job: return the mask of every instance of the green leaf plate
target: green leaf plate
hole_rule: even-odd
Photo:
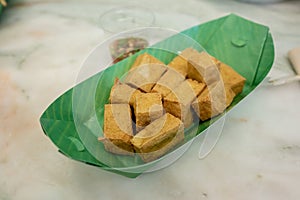
[[[115,77],[120,77],[127,72],[137,55],[146,52],[151,54],[167,64],[176,56],[176,53],[161,50],[167,47],[167,49],[183,49],[187,47],[182,41],[182,35],[192,39],[209,53],[225,63],[229,65],[246,78],[246,82],[243,92],[236,97],[230,107],[226,110],[227,112],[234,107],[261,83],[271,68],[274,60],[274,49],[272,37],[268,27],[258,24],[233,14],[196,26],[174,35],[132,56],[117,63],[85,80],[66,92],[52,103],[41,116],[40,122],[44,132],[58,148],[60,152],[72,159],[96,166],[106,170],[120,174],[131,178],[136,177],[157,163],[172,152],[158,160],[146,164],[142,162],[139,156],[120,156],[109,153],[105,151],[103,145],[97,141],[97,137],[101,135],[101,124],[103,124],[103,105],[108,102],[109,93],[114,81]],[[219,118],[217,117],[210,121],[202,122],[186,130],[186,136],[185,143],[200,134]],[[188,134],[191,132],[196,132],[196,134]]]

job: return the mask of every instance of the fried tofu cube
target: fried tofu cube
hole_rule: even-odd
[[[182,76],[186,77],[187,73],[188,62],[187,59],[184,58],[180,55],[176,56],[168,65],[169,67],[174,69],[174,70],[178,71],[178,73],[182,74]]]
[[[143,93],[141,91],[126,84],[122,83],[117,79],[116,79],[114,84],[111,90],[110,97],[110,103],[113,104],[128,104],[131,106],[133,106],[134,100],[137,94]]]
[[[125,78],[124,83],[128,84],[145,92],[150,92],[156,83],[165,72],[167,69],[166,65],[158,64],[145,64],[131,70],[129,72]]]
[[[159,80],[153,88],[151,92],[156,92],[161,94],[163,98],[165,97],[182,82],[185,80],[185,77],[183,76],[175,70],[171,68],[169,68]]]
[[[131,69],[133,69],[142,65],[149,64],[165,64],[153,56],[148,53],[144,53],[140,55],[139,55],[136,59],[132,66],[131,65]]]
[[[190,78],[206,84],[207,85],[212,84],[220,80],[220,75],[219,71],[218,66],[214,60],[210,55],[205,52],[202,52],[195,55],[190,56],[188,61],[188,75],[186,75]]]
[[[154,160],[160,157],[169,151],[174,147],[184,140],[184,130],[183,123],[177,118],[168,113],[166,113],[161,117],[154,121],[133,137],[131,141],[136,151],[146,163]]]
[[[158,93],[141,93],[136,96],[134,104],[134,111],[136,122],[136,130],[140,130],[149,124],[156,119],[162,116],[163,114],[162,98],[160,94]]]
[[[190,79],[188,79],[183,82],[177,87],[168,95],[164,98],[164,107],[166,111],[167,112],[182,120],[185,126],[186,127],[190,126],[190,123],[194,120],[191,120],[192,116],[191,109],[191,104],[197,97],[205,87],[205,84],[197,82],[197,81]]]
[[[194,110],[202,121],[204,121],[213,117],[223,112],[232,102],[235,95],[231,88],[226,85],[224,85],[222,81],[220,81],[216,83],[205,88],[204,90],[197,98],[192,104],[192,106]]]
[[[185,77],[187,76],[188,72],[188,59],[193,55],[195,55],[199,53],[198,51],[192,48],[188,48],[184,50],[177,56],[167,65],[171,68],[172,68],[177,71]]]
[[[99,137],[98,140],[103,142],[105,149],[110,152],[117,154],[124,155],[133,155],[134,149],[130,141],[133,136],[133,132],[131,114],[130,106],[127,104],[106,104],[104,108],[104,126],[103,131],[104,137]]]
[[[195,73],[192,71],[193,72],[188,72],[191,71],[191,65],[190,67],[188,66],[193,64],[189,63],[189,61],[190,57],[195,56],[199,56],[199,51],[195,50],[197,49],[190,48],[186,48],[167,65],[177,71],[185,77],[190,73]],[[209,57],[214,64],[218,67],[220,66],[221,62],[213,56],[209,55]],[[192,78],[193,78],[193,76],[189,77]]]
[[[245,82],[246,79],[239,74],[229,66],[224,63],[221,63],[220,68],[220,73],[223,80],[224,84],[229,86],[233,91],[236,94],[238,94],[242,92]]]
[[[210,55],[211,60],[212,60],[217,67],[220,68],[221,62],[222,61],[220,61],[216,58]]]

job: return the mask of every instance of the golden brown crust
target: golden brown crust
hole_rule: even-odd
[[[183,76],[186,77],[187,75],[187,73],[188,63],[186,59],[179,55],[175,57],[168,65],[171,69],[172,68],[177,71]]]
[[[246,79],[239,74],[229,66],[224,63],[221,63],[220,68],[221,77],[222,77],[224,84],[229,86],[233,91],[236,94],[238,94],[242,92],[245,82]]]
[[[127,155],[133,155],[136,151],[145,162],[150,162],[160,157],[184,140],[184,128],[189,126],[199,118],[203,121],[211,118],[223,112],[232,102],[237,93],[242,92],[246,80],[230,67],[205,52],[199,52],[192,48],[188,48],[183,51],[169,63],[168,67],[148,53],[138,56],[134,64],[122,83],[117,79],[111,90],[110,102],[114,104],[105,105],[104,122],[104,137],[99,137],[99,139],[104,145],[106,150],[116,154]],[[132,119],[136,119],[136,130],[139,132],[133,137]],[[132,118],[129,104],[132,106],[135,116]]]
[[[146,162],[149,162],[158,158],[164,154],[184,139],[183,125],[181,121],[177,118],[166,112],[166,114],[154,121],[144,129],[134,136],[131,141],[134,146],[136,151],[140,154],[141,158]]]
[[[218,68],[219,70],[221,63],[221,61],[214,57],[210,55],[210,57],[213,62]]]
[[[163,114],[162,98],[160,94],[158,93],[141,93],[136,96],[134,104],[134,110],[136,121],[136,126],[137,130],[140,130],[146,126],[152,121],[162,116]]]
[[[225,85],[220,81],[220,82],[205,88],[204,90],[192,104],[192,106],[194,110],[202,121],[204,121],[213,117],[221,113],[230,105],[233,100],[234,96],[235,98],[235,94],[231,89],[231,88]]]
[[[165,97],[181,83],[185,80],[185,77],[184,77],[179,73],[175,70],[171,68],[169,68],[157,82],[153,88],[151,92],[156,92],[161,94],[163,98]]]
[[[190,78],[206,84],[207,85],[212,84],[220,80],[220,76],[217,64],[214,61],[210,55],[205,52],[201,52],[201,53],[196,54],[189,57],[188,70],[188,77]]]
[[[191,104],[197,97],[205,87],[205,85],[194,80],[188,79],[183,82],[168,95],[167,96],[164,100],[164,107],[166,111],[167,112],[177,117],[182,120],[185,125],[185,128],[189,126],[192,120],[192,115],[190,112],[190,108]]]
[[[169,67],[174,69],[175,70],[183,76],[186,77],[188,73],[188,61],[189,57],[193,55],[198,54],[198,51],[192,48],[186,48],[168,64]]]
[[[160,78],[165,72],[167,69],[166,65],[158,64],[146,64],[144,65],[140,65],[139,67],[135,68],[128,73],[124,80],[124,83],[128,84],[141,90],[145,92],[150,92],[153,87]]]
[[[128,155],[132,156],[134,155],[134,151],[133,147],[131,143],[124,143],[124,141],[123,140],[111,139],[101,138],[101,137],[97,140],[103,143],[106,151],[116,154],[123,155]]]
[[[141,91],[126,84],[122,83],[116,78],[115,82],[111,90],[110,96],[109,99],[111,104],[128,104],[131,106],[133,106],[134,100],[137,94],[143,93]]]
[[[151,64],[165,64],[159,60],[151,55],[147,53],[145,53],[140,55],[136,58],[136,59],[131,68],[132,69],[133,69],[142,65],[153,63]]]
[[[101,137],[98,139],[103,142],[106,150],[114,153],[121,154],[128,154],[123,150],[133,152],[133,148],[128,148],[132,145],[130,141],[133,136],[132,121],[131,116],[131,112],[130,108],[128,104],[106,104],[104,112],[104,139]]]

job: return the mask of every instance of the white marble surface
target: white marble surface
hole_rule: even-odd
[[[175,163],[169,167],[153,173],[143,175],[135,179],[130,179],[70,160],[58,153],[56,148],[42,132],[38,120],[44,109],[58,96],[74,84],[82,62],[92,48],[108,36],[98,25],[99,16],[107,10],[120,4],[127,4],[127,1],[79,1],[73,0],[41,1],[24,1],[18,0],[1,15],[0,28],[0,200],[74,199],[128,199],[132,200],[143,199],[256,199],[289,200],[300,199],[300,128],[299,124],[300,114],[299,104],[300,96],[300,83],[294,83],[278,87],[260,87],[227,116],[222,135],[215,149],[203,160],[198,159],[199,142],[195,142],[189,150]],[[286,58],[287,50],[300,45],[300,1],[286,1],[282,3],[261,5],[249,4],[228,0],[192,0],[178,1],[169,0],[163,1],[157,0],[149,1],[131,1],[131,3],[139,3],[152,9],[156,17],[156,25],[177,30],[181,30],[202,22],[233,12],[269,26],[273,34],[276,47],[276,60],[270,76],[290,75],[294,73]]]

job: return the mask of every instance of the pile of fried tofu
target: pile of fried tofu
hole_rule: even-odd
[[[143,161],[148,162],[155,160],[167,153],[173,148],[184,141],[184,130],[189,127],[194,123],[200,123],[222,113],[232,102],[235,96],[242,92],[246,79],[239,74],[230,67],[205,52],[200,52],[191,48],[185,49],[167,65],[151,55],[147,53],[142,54],[138,56],[128,73],[120,80],[116,79],[110,94],[110,104],[105,104],[104,117],[103,137],[97,139],[103,143],[106,150],[112,153],[123,155],[133,155],[138,152]]]

